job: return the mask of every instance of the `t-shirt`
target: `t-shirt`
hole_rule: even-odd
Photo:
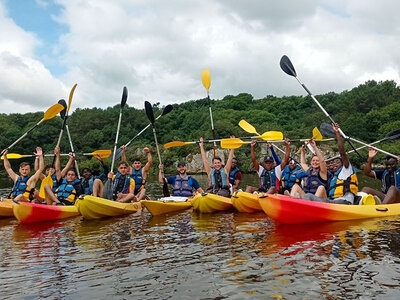
[[[275,174],[278,179],[280,179],[282,175],[281,165],[279,165],[275,167]],[[259,170],[257,172],[259,177],[261,177],[262,173],[264,169],[265,168],[260,165],[259,166]]]
[[[197,180],[190,176],[189,175],[188,181],[189,185],[193,187],[196,190],[200,188],[200,186]],[[167,177],[167,182],[172,185],[174,186],[176,181],[176,176],[169,176],[171,177]]]
[[[395,172],[390,172],[392,173],[388,173],[388,174],[385,178],[385,184],[386,190],[382,190],[383,193],[387,193],[387,191],[391,186],[395,186],[396,184],[395,176]],[[373,171],[375,175],[375,178],[381,180],[383,179],[383,175],[386,169],[377,169]],[[383,186],[382,188],[384,188]]]

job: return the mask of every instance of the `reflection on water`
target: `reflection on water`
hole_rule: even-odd
[[[393,217],[387,220],[375,219],[361,221],[287,225],[278,225],[266,217],[265,213],[245,214],[231,212],[204,214],[188,211],[153,217],[145,210],[126,217],[89,221],[77,217],[61,221],[27,225],[20,224],[11,218],[0,220],[0,277],[1,281],[0,298],[4,299],[45,297],[74,299],[78,297],[106,299],[112,298],[121,299],[133,298],[138,299],[242,299],[246,298],[265,299],[279,298],[292,299],[322,299],[375,298],[398,299],[400,287],[400,217]]]

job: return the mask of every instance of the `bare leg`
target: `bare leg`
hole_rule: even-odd
[[[319,185],[315,193],[315,196],[322,198],[328,198],[327,195],[326,190],[324,186],[320,185],[320,187]]]
[[[267,192],[269,194],[276,194],[277,193],[277,189],[274,187],[270,187]]]
[[[130,194],[119,194],[117,200],[115,201],[119,202],[124,203],[136,202],[136,197],[132,194],[128,193]]]
[[[93,188],[92,195],[96,197],[102,197],[103,193],[103,184],[100,179],[95,179],[93,183]]]
[[[384,204],[400,203],[400,193],[399,188],[398,190],[396,186],[391,186],[388,191],[383,201],[381,202]]]
[[[258,190],[257,189],[257,188],[250,186],[246,186],[246,190],[245,191],[249,193],[253,193]]]
[[[362,192],[366,192],[365,193],[374,195],[379,197],[380,200],[383,201],[386,195],[383,193],[374,189],[368,187],[364,187],[362,190]]]
[[[46,196],[45,198],[46,202],[48,205],[52,205],[56,203],[60,203],[60,202],[57,198],[52,191],[52,189],[49,185],[45,185],[45,192]]]
[[[293,197],[297,198],[298,197],[297,193],[299,193],[302,198],[305,194],[303,190],[298,184],[294,184],[290,193],[290,196]]]
[[[146,189],[144,188],[140,190],[136,196],[138,202],[139,201],[145,199],[146,193]]]
[[[18,202],[20,201],[25,202],[29,202],[23,194],[21,194],[17,196],[13,199]]]

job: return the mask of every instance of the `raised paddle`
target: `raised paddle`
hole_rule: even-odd
[[[209,69],[205,69],[203,70],[202,71],[202,83],[203,85],[206,89],[207,93],[207,97],[209,106],[209,111],[210,115],[211,127],[214,141],[215,139],[216,141],[216,135],[214,127],[213,117],[212,113],[211,102],[209,95],[209,89],[211,84],[211,80],[210,73]],[[217,146],[215,141],[214,144],[214,157],[217,157],[218,155],[217,150]]]
[[[154,115],[151,103],[147,101],[145,101],[145,111],[148,118],[151,124],[153,132],[154,139],[156,146],[157,153],[159,161],[159,164],[163,164],[162,163],[158,142],[155,128],[154,123],[155,122]],[[163,184],[163,193],[164,197],[169,197],[170,195],[168,188],[168,186],[165,178],[164,177]]]
[[[145,127],[138,133],[129,141],[125,144],[125,146],[129,146],[132,142],[134,140],[138,137],[146,130],[151,126],[151,123]],[[154,119],[156,120],[172,111],[173,107],[172,105],[166,105],[162,113],[156,118]],[[123,152],[123,149],[119,148],[116,151],[116,153],[115,158],[118,159],[120,158]]]
[[[111,172],[113,172],[114,163],[115,161],[115,157],[118,140],[121,122],[122,116],[122,110],[125,105],[127,101],[128,93],[128,91],[126,87],[124,87],[121,99],[120,110],[118,123],[114,146],[113,156],[112,157]],[[108,199],[112,200],[113,198],[113,190],[112,181],[109,177],[104,187],[104,191],[103,196]]]
[[[24,138],[32,131],[36,128],[43,122],[45,121],[53,118],[65,108],[61,105],[62,104],[57,103],[48,108],[44,114],[43,118],[36,124],[26,132],[19,138],[10,145],[5,149],[2,152],[5,150],[9,150]]]
[[[287,74],[294,77],[310,96],[325,115],[325,116],[329,118],[332,123],[336,123],[333,119],[309,90],[298,78],[296,72],[292,63],[289,58],[285,55],[281,57],[280,63],[281,69]],[[370,147],[376,150],[391,156],[397,158],[397,156],[381,149],[375,147],[369,144],[363,142],[359,140],[352,137],[346,136],[343,131],[339,127],[339,132],[343,138],[347,141],[356,153],[361,157],[361,156],[351,142],[352,141],[365,145],[366,147]]]
[[[96,151],[89,153],[74,153],[75,155],[90,156],[97,156],[97,155],[103,158],[107,158],[111,155],[112,151],[110,150],[96,150]],[[8,159],[17,159],[31,157],[35,157],[35,155],[33,154],[26,154],[28,155],[22,154],[12,153],[8,153],[7,156]],[[51,157],[54,155],[52,154],[46,154],[43,156],[47,157]],[[70,154],[65,153],[64,154],[60,154],[60,156],[67,156]],[[4,159],[4,155],[3,157],[2,155],[0,159]]]
[[[243,145],[251,144],[251,141],[244,141],[238,138],[228,138],[226,139],[221,139],[221,148],[228,149],[235,149],[239,148]],[[283,143],[286,141],[282,139],[268,139],[270,140],[264,140],[256,143]],[[309,139],[294,139],[289,141],[293,142],[300,142],[309,141]],[[331,138],[328,138],[330,139],[323,139],[319,141],[331,141],[335,139]]]
[[[254,126],[247,122],[247,121],[243,119],[239,122],[239,126],[245,131],[249,133],[256,134],[257,136],[261,136],[260,135],[257,131]]]
[[[187,145],[200,143],[200,141],[182,142],[184,141],[174,141],[164,144],[164,148],[166,149],[174,147],[178,147],[185,146]],[[216,139],[218,140],[208,140],[202,141],[205,143],[212,143],[221,141],[221,139]]]

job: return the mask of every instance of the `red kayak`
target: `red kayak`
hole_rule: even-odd
[[[37,204],[25,202],[21,202],[18,204],[13,204],[13,210],[14,216],[22,223],[31,223],[62,219],[80,215],[76,206],[75,205],[69,206],[57,206],[53,205]]]

